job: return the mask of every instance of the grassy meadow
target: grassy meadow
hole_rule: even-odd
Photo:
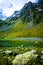
[[[38,47],[43,47],[43,41],[31,41],[19,40],[0,40],[0,46],[3,47],[8,47],[6,46],[11,47],[9,46],[14,47],[15,47],[23,45],[26,47],[32,46],[35,47],[33,46]]]
[[[43,22],[42,22],[37,25],[32,27],[33,28],[28,28],[28,25],[31,23],[24,25],[26,24],[23,24],[19,22],[16,26],[14,26],[12,30],[8,31],[6,31],[0,32],[0,39],[4,39],[4,40],[16,38],[20,38],[25,37],[23,38],[35,37],[39,37],[43,38]],[[36,33],[36,31],[37,31],[37,32]]]

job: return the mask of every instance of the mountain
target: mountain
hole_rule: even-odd
[[[41,9],[42,8],[43,10],[43,0],[38,0],[38,3]]]
[[[16,16],[19,17],[20,13],[20,11],[15,11],[12,16]]]
[[[18,19],[20,15],[20,11],[15,11],[12,15],[11,17],[10,15],[10,19],[13,20],[17,20]]]
[[[41,19],[43,19],[43,13],[42,15],[43,11],[43,9],[41,12],[41,9],[38,3],[36,3],[28,2],[28,4],[27,2],[21,10],[21,14],[20,12],[21,16],[20,14],[21,20],[24,22],[22,23],[29,22],[32,20],[33,20],[33,24],[35,25],[38,24]]]
[[[25,23],[25,22],[27,23],[27,22],[30,22],[33,19],[34,21],[33,22],[35,24],[39,23],[39,21],[36,22],[37,13],[36,12],[38,12],[39,6],[38,3],[32,3],[32,2],[29,2],[24,5],[24,7],[20,11],[16,11],[9,17],[6,20],[10,21],[17,20],[19,18],[22,20],[23,23]],[[39,17],[41,17],[39,16]],[[40,18],[39,19],[40,19]]]
[[[22,22],[23,20],[25,24],[26,20],[28,22],[31,20],[34,15],[34,13],[33,13],[36,7],[37,8],[38,8],[38,4],[36,3],[29,2],[25,4],[23,8],[22,8],[20,13],[21,15],[20,16],[22,20]]]
[[[42,31],[43,27],[43,12],[38,3],[35,3],[29,2],[25,4],[23,8],[19,11],[15,11],[12,15],[2,22],[5,22],[2,24],[1,22],[0,31],[0,39],[12,39],[18,37],[43,37],[43,29]],[[0,19],[0,21],[1,21],[1,20]],[[37,31],[37,32],[36,33],[36,31]]]

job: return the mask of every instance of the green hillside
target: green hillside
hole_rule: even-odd
[[[29,22],[28,24],[22,24],[22,21],[19,21],[17,25],[16,23],[16,27],[15,25],[12,30],[7,32],[6,31],[2,32],[0,32],[0,38],[1,36],[0,40],[1,38],[4,39],[11,39],[19,37],[25,37],[23,38],[30,37],[43,37],[43,22],[41,22],[35,26],[33,26],[30,28],[28,28],[29,24],[33,22]]]

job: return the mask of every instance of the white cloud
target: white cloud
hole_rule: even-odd
[[[12,15],[15,10],[19,10],[23,7],[26,2],[30,1],[35,2],[37,0],[0,0],[0,8],[3,12],[2,11],[3,15],[9,16]]]

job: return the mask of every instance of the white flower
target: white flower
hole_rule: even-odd
[[[41,59],[43,59],[43,56],[41,56]]]
[[[34,59],[37,58],[38,54],[35,54],[34,57]]]
[[[8,54],[12,52],[13,51],[7,50],[6,49],[5,53]]]
[[[43,51],[40,52],[43,54]]]
[[[38,51],[36,50],[32,50],[31,53],[36,53]]]
[[[9,56],[8,59],[9,60],[11,61],[11,58]]]
[[[27,53],[17,55],[13,61],[12,60],[13,65],[23,65],[26,64],[33,58],[33,59],[37,57],[39,55],[32,53],[37,51],[35,50],[31,50],[33,51],[25,52]],[[22,64],[20,64],[20,63],[21,63]]]

